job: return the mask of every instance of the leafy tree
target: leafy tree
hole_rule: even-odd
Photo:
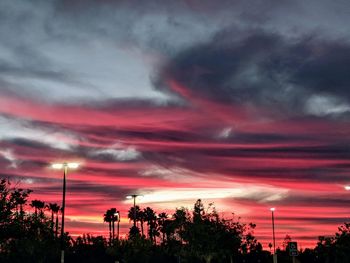
[[[223,260],[225,257],[229,257],[232,255],[237,255],[239,251],[245,226],[232,220],[221,219],[215,210],[215,208],[211,206],[208,213],[204,211],[204,206],[199,198],[194,206],[193,215],[192,219],[189,218],[182,213],[182,220],[185,219],[184,228],[181,230],[180,235],[186,245],[187,253],[200,259],[205,260],[206,263],[210,263],[215,258]]]
[[[24,211],[23,207],[26,202],[29,195],[32,191],[30,190],[25,190],[20,188],[18,189],[14,189],[11,193],[10,198],[10,202],[12,202],[15,207],[17,217],[19,215],[23,220]]]
[[[104,220],[109,226],[109,243],[104,237],[85,234],[73,240],[65,232],[64,239],[66,246],[66,262],[109,263],[117,261],[125,263],[149,263],[166,262],[173,263],[177,262],[188,263],[233,263],[251,263],[255,262],[268,263],[272,261],[270,251],[264,251],[261,245],[254,236],[255,224],[244,224],[234,217],[230,218],[221,218],[212,203],[205,207],[199,198],[195,203],[192,212],[182,207],[177,209],[170,218],[165,212],[157,214],[150,206],[141,211],[139,207],[129,209],[128,218],[134,220],[134,212],[136,212],[136,225],[130,228],[129,238],[113,242],[115,237],[115,222],[118,223],[117,237],[119,237],[119,219],[116,215],[116,208],[108,209],[104,215]],[[13,263],[21,262],[36,263],[59,262],[60,246],[57,236],[59,205],[50,203],[46,207],[51,213],[48,218],[43,212],[45,202],[38,200],[34,200],[29,204],[35,209],[35,213],[27,213],[26,208],[31,191],[22,189],[10,188],[10,183],[6,180],[0,180],[0,263]],[[297,258],[297,262],[306,263],[341,263],[350,262],[350,223],[344,223],[332,237],[320,237],[316,247],[312,249],[304,249]],[[291,260],[287,252],[278,249],[280,263],[287,262]],[[148,238],[140,234],[139,224],[143,230],[143,221],[148,227]],[[56,235],[52,233],[56,216]],[[292,239],[287,235],[283,247]],[[156,242],[161,232],[161,242]]]
[[[314,263],[319,262],[316,255],[315,250],[308,248],[304,249],[306,250],[301,251],[300,256],[299,254],[298,258],[300,262],[310,263]]]
[[[244,234],[241,246],[241,252],[242,250],[243,254],[247,254],[249,252],[256,251],[260,251],[262,246],[261,245],[257,240],[254,235],[254,230],[256,227],[256,225],[252,223],[247,224],[249,225],[244,225],[244,230],[245,234]]]
[[[344,223],[343,225],[338,228],[338,231],[335,236],[335,243],[336,263],[345,262],[350,262],[350,223]]]
[[[288,251],[286,252],[290,252],[288,250],[288,246],[289,242],[293,241],[292,240],[291,236],[287,234],[286,234],[285,238],[284,238],[282,246],[283,246],[283,250]]]
[[[93,236],[89,234],[85,234],[82,236],[77,237],[75,241],[74,239],[72,245],[68,252],[67,259],[67,263],[74,262],[95,263],[100,262],[98,263],[109,262],[115,262],[112,260],[112,256],[107,253],[108,250],[107,245],[107,241],[104,237],[100,236]]]
[[[327,263],[334,262],[335,255],[334,244],[334,238],[332,237],[328,237],[320,236],[316,247],[315,246],[316,257],[318,258],[318,262],[323,263]]]
[[[13,263],[20,262],[52,262],[57,261],[59,253],[59,245],[52,235],[51,222],[43,213],[44,202],[36,199],[34,203],[37,214],[26,213],[24,209],[29,195],[31,191],[20,189],[10,189],[10,183],[6,180],[1,180],[0,183],[0,262],[9,262]]]

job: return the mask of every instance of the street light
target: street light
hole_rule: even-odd
[[[120,212],[118,211],[117,210],[114,214],[114,216],[117,222],[117,239],[119,242],[119,231],[120,217]]]
[[[344,187],[345,190],[350,191],[350,185],[348,185]]]
[[[125,197],[128,199],[133,199],[134,215],[133,222],[134,220],[134,227],[136,227],[136,198],[138,197],[142,197],[142,195],[132,194],[134,195],[129,195]]]
[[[60,236],[61,242],[61,263],[64,263],[64,250],[65,252],[64,243],[64,225],[65,205],[66,185],[66,177],[68,173],[68,169],[75,169],[79,167],[79,163],[71,163],[66,162],[62,163],[58,163],[52,164],[52,168],[55,169],[61,170],[62,169],[64,170],[63,181],[63,190],[62,207],[61,209],[62,213],[61,232],[61,238]]]
[[[272,214],[272,221],[273,237],[273,248],[274,252],[273,257],[273,262],[276,263],[277,263],[277,258],[275,246],[275,233],[274,218],[274,211],[277,210],[273,207],[274,208],[270,208],[270,210]]]

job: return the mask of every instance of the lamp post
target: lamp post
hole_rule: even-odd
[[[277,263],[277,259],[275,240],[275,233],[274,218],[274,214],[275,208],[270,208],[270,210],[272,214],[272,222],[273,238],[273,252],[274,250],[273,258],[273,262],[276,263]]]
[[[128,199],[133,199],[134,215],[133,222],[134,220],[134,227],[136,227],[136,199],[137,197],[141,197],[141,195],[133,194],[134,195],[129,195],[125,197]]]
[[[115,218],[117,222],[117,239],[119,242],[119,230],[120,216],[120,212],[118,211],[115,213],[114,214]]]
[[[61,232],[61,238],[60,236],[61,244],[61,263],[64,263],[64,254],[65,250],[64,243],[64,223],[65,209],[65,205],[66,185],[66,177],[68,173],[68,169],[75,169],[79,167],[79,164],[77,163],[69,163],[65,162],[63,163],[58,163],[52,164],[52,168],[55,169],[63,170],[64,171],[63,178],[63,184],[62,205],[61,209],[62,213]]]

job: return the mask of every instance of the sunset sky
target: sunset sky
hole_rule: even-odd
[[[318,235],[332,235],[343,222],[350,220],[350,192],[343,187],[350,183],[350,3],[346,0],[251,0],[180,0],[176,1],[154,0],[140,1],[84,0],[1,0],[0,6],[0,178],[9,178],[13,186],[35,190],[30,198],[62,204],[62,172],[51,169],[49,165],[60,160],[81,162],[81,169],[69,171],[67,185],[66,230],[74,236],[84,233],[107,236],[108,228],[102,217],[107,209],[115,206],[122,214],[121,231],[126,234],[131,224],[126,216],[132,202],[124,197],[129,194],[139,194],[145,196],[136,202],[143,208],[149,206],[160,212],[172,213],[176,207],[184,206],[191,209],[196,199],[201,198],[206,206],[213,201],[221,216],[232,217],[232,212],[244,223],[255,222],[257,226],[255,234],[266,250],[272,236],[270,207],[275,207],[277,244],[281,246],[286,233],[303,247],[316,245]]]

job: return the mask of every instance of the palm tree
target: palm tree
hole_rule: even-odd
[[[42,214],[42,210],[45,206],[45,203],[43,201],[37,200],[33,200],[31,201],[31,205],[35,210],[35,215],[38,216],[38,210],[40,213],[41,216]]]
[[[59,223],[58,225],[59,221],[58,223],[59,219],[58,218],[59,211],[61,211],[60,205],[59,207],[57,204],[53,204],[53,206],[51,208],[52,212],[54,213],[56,218],[55,227],[55,236],[57,239],[58,233],[58,229]]]
[[[139,206],[135,206],[135,208],[133,207],[130,208],[128,212],[128,218],[129,218],[131,222],[132,219],[135,223],[130,229],[129,231],[130,237],[136,237],[140,235],[140,231],[138,227],[136,225],[139,220],[138,214],[139,216],[140,214],[140,208]],[[135,216],[136,214],[136,218]]]
[[[184,230],[184,226],[186,222],[188,219],[188,211],[183,207],[179,208],[178,207],[173,215],[174,221],[173,220],[175,230],[177,230],[178,234],[179,234],[181,243],[183,242],[183,238],[182,238]]]
[[[171,219],[166,219],[165,221],[164,219],[163,225],[161,229],[164,233],[166,238],[166,242],[169,243],[170,240],[174,238],[175,233],[177,225],[176,226],[175,220]]]
[[[109,243],[111,246],[112,240],[112,219],[113,215],[111,209],[108,209],[104,215],[104,222],[107,222],[109,225]]]
[[[57,204],[55,203],[48,203],[50,204],[46,205],[46,208],[49,209],[47,210],[51,212],[51,230],[53,234],[54,222],[54,217],[55,213],[58,213],[59,208]]]
[[[168,218],[168,214],[164,212],[163,212],[159,214],[158,215],[158,225],[160,226],[160,230],[162,234],[162,243],[166,242],[165,241],[165,235],[166,231],[165,226],[166,228],[165,224],[165,220]]]
[[[149,227],[149,239],[153,242],[155,241],[156,219],[156,215],[153,209],[149,207],[148,207],[144,209],[145,220],[146,220]]]
[[[136,221],[136,225],[139,220],[139,219],[138,215],[140,214],[140,207],[136,205],[134,210],[134,207],[130,207],[129,211],[128,212],[128,218],[131,220],[129,221],[134,220]],[[136,215],[136,218],[133,217]],[[135,210],[137,211],[134,211]]]
[[[137,211],[137,219],[140,223],[141,231],[141,236],[144,237],[144,229],[143,225],[145,221],[145,216],[146,218],[145,212],[141,210]]]
[[[116,208],[112,208],[111,207],[110,212],[112,227],[112,242],[114,242],[115,236],[115,221],[117,220],[116,213],[117,212]]]
[[[45,207],[50,213],[51,211],[51,219],[50,226],[51,224],[50,228],[51,226],[51,232],[53,232],[54,220],[54,214],[50,206],[53,204],[51,203],[47,204]]]

